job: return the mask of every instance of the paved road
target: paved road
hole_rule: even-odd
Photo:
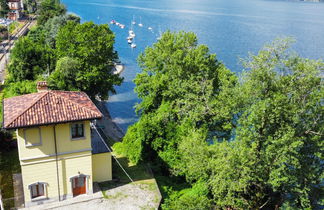
[[[11,48],[14,46],[14,42],[21,36],[25,35],[25,34],[36,22],[35,20],[31,21],[26,20],[25,25],[14,35],[10,37],[10,41],[8,43],[8,40],[3,41],[0,45],[0,83],[3,84],[5,76],[5,70],[6,66],[9,61],[9,57]]]

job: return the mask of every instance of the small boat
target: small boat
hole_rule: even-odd
[[[118,22],[115,23],[117,24],[115,25],[120,26],[120,23]]]
[[[157,40],[160,40],[162,37],[162,33],[160,25],[159,27],[159,34],[157,38]]]
[[[110,24],[116,24],[116,21],[114,20],[112,20],[111,19]]]
[[[154,29],[152,27],[148,27],[148,30],[152,31]]]
[[[126,39],[129,40],[131,40],[135,37],[128,36]]]
[[[124,30],[125,26],[124,24],[120,24],[119,26],[122,30],[123,28]]]
[[[133,19],[131,23],[134,25],[136,24],[136,23],[134,15],[133,14]]]
[[[128,44],[132,44],[132,39],[129,39],[127,40]]]
[[[141,16],[140,18],[140,23],[138,25],[139,27],[143,27],[143,24],[141,22]]]
[[[136,36],[133,30],[129,30],[129,36],[133,38]]]
[[[134,43],[132,43],[131,46],[131,48],[136,48],[136,44]]]

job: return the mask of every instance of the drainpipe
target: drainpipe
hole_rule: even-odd
[[[56,135],[56,125],[54,125],[54,139],[55,149],[56,165],[57,179],[58,193],[59,197],[59,201],[61,201],[60,192],[59,176],[58,160],[57,144]]]

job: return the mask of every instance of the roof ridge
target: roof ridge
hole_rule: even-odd
[[[61,92],[59,91],[49,91],[51,92],[57,96],[64,99],[65,100],[67,100],[73,104],[74,104],[81,107],[83,109],[85,109],[91,112],[93,113],[91,114],[97,114],[97,112],[87,107],[86,107],[79,103],[75,102],[67,97],[64,96],[59,94],[55,94],[55,92]],[[93,103],[87,94],[86,94],[82,91],[73,91],[75,92],[84,94],[89,100]],[[101,115],[102,115],[102,114],[99,109],[98,109],[96,105],[95,106],[96,108]],[[67,93],[71,91],[60,91],[63,92],[67,92]]]
[[[28,111],[32,107],[40,100],[47,95],[50,91],[44,91],[44,94],[39,98],[33,103],[27,108],[19,114],[12,120],[10,121],[12,122],[8,123],[6,127],[7,127],[13,123],[16,119]],[[41,92],[40,96],[42,94]]]

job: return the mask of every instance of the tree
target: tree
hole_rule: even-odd
[[[8,0],[0,0],[0,17],[4,18],[7,17],[9,11],[9,7],[7,1]]]
[[[279,207],[285,202],[297,209],[309,209],[319,207],[320,201],[323,197],[322,179],[323,175],[323,144],[322,140],[324,124],[322,100],[324,96],[323,84],[321,78],[321,73],[324,69],[324,62],[300,58],[296,55],[287,53],[289,42],[285,40],[279,40],[261,50],[258,55],[252,55],[245,65],[249,70],[244,73],[233,91],[241,94],[236,96],[239,102],[237,108],[233,110],[233,116],[239,116],[238,125],[235,130],[236,134],[233,141],[221,141],[216,139],[213,145],[208,146],[205,141],[190,137],[185,141],[181,142],[179,154],[184,163],[182,170],[190,182],[194,181],[200,177],[207,177],[215,205],[221,208],[244,209],[275,209]],[[190,150],[194,145],[196,150]],[[200,172],[195,168],[201,168]]]
[[[217,61],[215,54],[210,54],[207,46],[197,44],[197,37],[192,33],[181,32],[177,33],[166,32],[158,42],[151,47],[147,48],[144,53],[139,56],[139,64],[143,71],[137,75],[134,81],[136,85],[135,91],[142,100],[137,106],[137,110],[141,115],[140,120],[129,128],[123,140],[123,145],[117,145],[118,149],[129,157],[133,162],[137,162],[141,160],[151,160],[155,158],[159,158],[163,160],[167,166],[176,171],[178,167],[182,164],[179,160],[178,151],[178,145],[182,138],[190,128],[213,127],[218,123],[212,124],[213,118],[217,116],[216,107],[216,99],[224,85],[235,83],[235,75],[225,68],[221,63]]]
[[[324,69],[324,61],[305,59],[287,50],[291,42],[287,40],[278,40],[262,49],[257,55],[252,55],[243,63],[246,69],[237,81],[234,75],[217,62],[214,55],[210,55],[204,46],[197,46],[195,36],[191,34],[181,33],[175,34],[167,32],[158,43],[147,49],[138,59],[143,71],[135,77],[136,91],[142,100],[137,109],[140,115],[139,121],[129,128],[122,142],[113,148],[128,156],[132,162],[158,160],[163,162],[165,167],[174,175],[185,177],[187,182],[194,186],[200,183],[208,189],[203,200],[208,198],[217,209],[277,209],[284,204],[296,209],[304,209],[319,208],[324,196],[322,179],[324,174],[323,159],[323,133],[324,129],[323,104],[324,92],[322,76]],[[189,209],[193,205],[201,205],[198,198],[196,204],[193,200],[197,194],[192,195],[185,192],[175,192],[162,207],[178,209],[181,205]]]
[[[65,57],[63,57],[57,61],[56,68],[54,72],[52,73],[48,79],[49,85],[52,89],[71,90],[77,90],[78,85],[76,80],[78,72],[80,71],[80,67],[81,65],[79,61],[73,58]]]
[[[36,81],[25,80],[23,81],[12,83],[7,83],[4,89],[4,98],[7,98],[21,95],[26,94],[37,92],[36,85]]]
[[[22,37],[15,43],[15,47],[12,49],[10,63],[8,69],[10,74],[11,74],[14,81],[35,80],[38,75],[44,72],[47,68],[46,53],[44,50],[43,46],[36,43],[27,37]]]
[[[37,21],[38,25],[42,25],[46,23],[48,19],[55,17],[53,16],[58,16],[62,15],[66,13],[66,9],[64,5],[60,3],[60,0],[42,0],[37,11],[38,12],[38,16]]]
[[[60,28],[56,38],[56,50],[58,58],[68,57],[76,60],[80,63],[80,67],[74,79],[75,88],[79,90],[84,91],[92,98],[98,96],[103,99],[108,99],[108,91],[115,92],[113,85],[120,85],[123,79],[118,76],[120,75],[113,74],[114,65],[118,61],[118,57],[116,51],[114,51],[114,35],[107,25],[96,25],[92,22],[87,22],[82,24],[78,24],[72,21],[68,21],[66,25]]]

